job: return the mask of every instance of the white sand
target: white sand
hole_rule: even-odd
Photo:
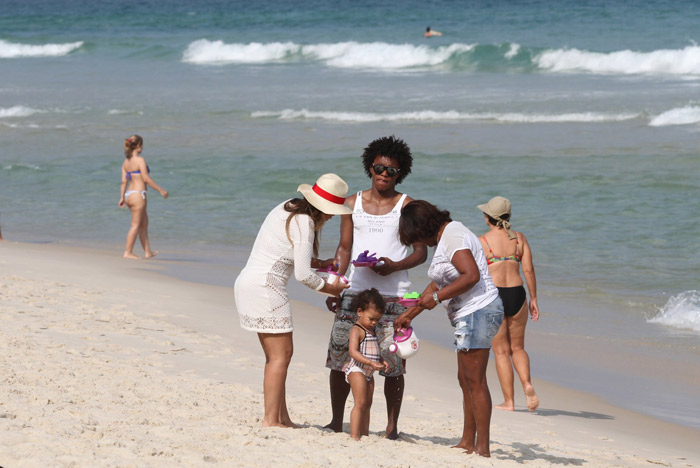
[[[611,467],[700,466],[700,432],[663,422],[611,406],[591,396],[535,381],[542,404],[534,415],[520,407],[512,413],[493,410],[491,460],[464,454],[451,447],[461,436],[461,394],[456,382],[454,353],[423,342],[421,352],[409,361],[406,394],[399,425],[400,441],[388,441],[381,436],[386,420],[381,377],[377,381],[370,436],[356,443],[346,433],[336,434],[321,429],[330,419],[325,350],[333,315],[316,306],[294,302],[295,352],[288,380],[288,402],[293,419],[306,427],[299,429],[261,429],[263,356],[255,334],[240,330],[233,302],[233,289],[183,282],[159,274],[163,261],[130,261],[119,258],[119,252],[91,252],[54,245],[27,245],[2,241],[0,251],[0,467],[122,467],[225,466],[339,467],[552,466]],[[488,374],[495,403],[500,392],[491,362]]]

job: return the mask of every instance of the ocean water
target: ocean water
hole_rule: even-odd
[[[700,182],[700,49],[697,25],[700,3],[688,1],[575,2],[499,1],[466,5],[455,1],[404,1],[400,5],[375,2],[172,0],[157,1],[4,0],[0,18],[0,224],[9,240],[87,245],[121,250],[130,215],[117,207],[123,139],[136,132],[145,138],[144,152],[156,181],[171,192],[168,201],[149,194],[151,238],[162,259],[195,261],[194,277],[230,286],[233,276],[208,272],[240,266],[268,209],[324,172],[338,172],[355,191],[369,187],[359,162],[363,147],[376,137],[393,134],[405,139],[414,151],[414,169],[400,188],[415,198],[429,199],[480,234],[486,228],[475,206],[498,194],[512,199],[514,227],[526,233],[534,250],[543,319],[531,328],[553,338],[568,336],[614,354],[633,348],[654,358],[689,364],[677,376],[678,391],[665,391],[671,403],[653,403],[628,391],[639,384],[632,372],[613,387],[589,386],[589,374],[618,375],[620,370],[574,365],[546,350],[533,350],[533,372],[538,376],[599,393],[630,407],[700,429],[700,410],[690,403],[700,395],[700,263]],[[324,230],[324,251],[331,256],[337,239],[337,222]],[[425,39],[422,34],[428,24],[444,36]],[[421,285],[423,270],[412,274]]]

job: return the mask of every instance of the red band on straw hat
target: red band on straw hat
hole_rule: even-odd
[[[326,191],[318,186],[315,183],[312,189],[315,193],[321,197],[326,200],[340,205],[344,204],[345,198],[336,196]]]

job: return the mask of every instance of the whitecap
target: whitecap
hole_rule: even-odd
[[[603,74],[644,74],[667,75],[700,75],[700,46],[692,45],[681,49],[664,49],[647,52],[638,52],[626,50],[604,53],[593,52],[576,49],[563,49],[547,50],[534,57],[534,62],[542,69],[554,72],[589,72]]]
[[[302,45],[291,42],[257,43],[243,44],[239,43],[227,44],[220,40],[214,41],[200,39],[189,44],[182,57],[182,62],[198,64],[252,64],[275,63],[298,60],[315,61],[321,62],[330,67],[354,69],[402,69],[440,65],[456,54],[472,50],[474,45],[456,44],[434,48],[422,45],[418,46],[407,44],[390,44],[382,42],[365,43],[349,42]]]
[[[650,121],[649,125],[655,127],[677,125],[681,125],[696,124],[700,123],[700,107],[690,105],[684,107],[671,109],[655,117]]]
[[[33,108],[19,105],[7,108],[0,108],[0,118],[25,117],[33,115],[37,113],[44,112]]]
[[[342,43],[310,45],[302,47],[302,54],[314,56],[323,61],[330,67],[354,69],[399,69],[434,66],[444,63],[455,54],[471,51],[474,46],[465,44],[455,44],[434,48],[422,45],[418,46],[407,44],[390,44],[382,42],[367,43],[346,42]]]
[[[659,313],[655,317],[648,319],[648,322],[655,323],[679,329],[688,329],[700,332],[700,291],[694,290],[690,290],[671,297],[663,307],[659,309]]]
[[[51,57],[67,55],[83,46],[83,41],[70,43],[56,44],[51,44],[35,45],[15,43],[0,40],[0,58],[40,57]]]
[[[509,59],[509,60],[515,57],[519,52],[521,48],[520,44],[514,43],[513,42],[510,46],[509,50],[505,54],[505,58]]]
[[[291,54],[299,52],[299,45],[289,42],[284,43],[278,42],[264,44],[260,43],[240,44],[227,44],[220,40],[212,41],[201,39],[189,44],[182,57],[182,61],[186,63],[201,64],[259,63],[276,62]]]
[[[426,110],[409,112],[389,113],[346,112],[338,111],[313,111],[306,109],[297,110],[291,109],[286,109],[279,111],[258,111],[251,113],[251,118],[277,118],[281,120],[299,120],[303,119],[361,123],[368,122],[391,121],[494,121],[504,123],[563,123],[570,122],[587,123],[610,122],[628,120],[638,118],[639,114],[572,113],[554,114],[489,113],[462,113],[454,110],[446,111],[440,111]]]

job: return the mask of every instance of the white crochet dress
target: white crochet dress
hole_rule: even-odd
[[[312,219],[306,215],[295,215],[289,226],[290,242],[286,232],[286,221],[290,213],[284,210],[284,202],[273,209],[268,215],[260,228],[247,263],[236,280],[234,288],[235,302],[239,315],[241,328],[260,333],[284,333],[293,331],[291,310],[286,287],[293,270],[296,279],[313,290],[321,290],[325,281],[310,268],[313,251],[314,227]]]

